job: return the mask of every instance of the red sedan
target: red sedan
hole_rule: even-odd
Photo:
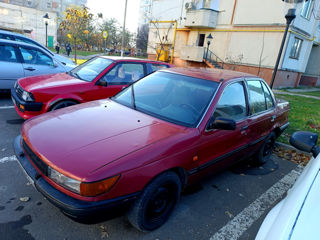
[[[53,74],[36,76],[19,79],[15,85],[11,90],[12,99],[14,103],[16,111],[22,118],[27,119],[46,112],[81,103],[110,97],[114,95],[130,84],[152,72],[162,68],[167,68],[172,66],[166,63],[147,60],[143,60],[134,58],[108,57],[96,57],[66,73]]]
[[[45,197],[69,216],[79,218],[129,205],[128,220],[137,228],[143,231],[148,231],[158,228],[166,221],[180,197],[180,192],[187,184],[191,184],[208,173],[213,173],[244,158],[254,155],[254,160],[260,164],[266,162],[270,157],[275,140],[289,124],[288,119],[289,104],[275,99],[272,92],[263,80],[255,76],[231,71],[195,69],[172,69],[157,71],[131,85],[110,99],[95,101],[54,111],[34,118],[24,123],[21,136],[15,139],[15,152],[20,163],[30,180]]]

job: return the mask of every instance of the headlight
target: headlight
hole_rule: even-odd
[[[50,167],[48,169],[48,177],[63,187],[69,190],[79,194],[83,196],[90,197],[97,196],[107,192],[108,191],[114,186],[120,177],[120,175],[119,175],[105,179],[101,181],[93,182],[81,182],[68,177]]]
[[[58,184],[68,189],[79,194],[80,194],[80,183],[82,182],[69,178],[55,170],[50,167],[48,167],[48,177],[54,181]]]
[[[34,100],[34,98],[32,94],[26,91],[23,91],[22,95],[22,99],[27,102],[35,101]]]

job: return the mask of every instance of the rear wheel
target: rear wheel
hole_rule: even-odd
[[[254,157],[254,163],[261,165],[266,163],[270,158],[275,145],[276,136],[274,132],[271,132],[265,140],[262,146],[259,151],[258,151]]]
[[[132,206],[127,215],[129,220],[131,224],[139,230],[144,232],[153,230],[159,227],[164,224],[169,217],[180,197],[181,187],[181,182],[179,177],[173,172],[166,172],[156,177],[154,180],[152,180],[149,184],[143,191],[141,195]]]
[[[73,101],[67,100],[63,101],[61,101],[59,102],[52,106],[54,107],[51,108],[51,112],[52,111],[66,107],[74,105],[78,104],[77,103]]]

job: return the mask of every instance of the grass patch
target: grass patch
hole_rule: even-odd
[[[290,125],[286,130],[278,139],[278,141],[289,144],[289,140],[292,133],[296,131],[302,131],[300,130],[315,132],[320,135],[320,107],[319,109],[320,100],[303,97],[297,96],[286,95],[276,94],[276,97],[290,102],[290,107],[289,119]]]
[[[75,64],[79,65],[87,61],[87,59],[77,59],[77,63]],[[74,61],[72,62],[75,62],[75,59],[74,58],[70,60]]]

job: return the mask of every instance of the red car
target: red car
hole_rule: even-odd
[[[69,216],[83,218],[88,215],[105,211],[118,207],[129,206],[128,217],[133,226],[143,231],[149,231],[159,227],[166,221],[180,197],[181,189],[209,173],[213,173],[244,158],[255,155],[253,159],[260,164],[266,162],[270,157],[275,140],[289,124],[288,119],[289,103],[275,100],[272,92],[264,81],[256,76],[231,71],[208,69],[176,69],[172,68],[155,72],[131,85],[110,99],[89,102],[47,113],[25,122],[22,128],[22,135],[16,138],[14,147],[19,162],[37,189],[51,202]]]
[[[15,85],[11,90],[12,99],[14,103],[17,113],[25,120],[43,113],[65,107],[85,102],[111,97],[133,82],[161,68],[167,68],[171,66],[170,64],[148,60],[143,60],[134,58],[108,57],[96,57],[92,59],[68,72],[64,73],[35,76],[19,79]]]

